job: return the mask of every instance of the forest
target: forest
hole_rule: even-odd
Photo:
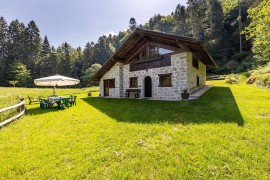
[[[15,85],[19,87],[34,87],[33,79],[58,74],[64,75],[80,79],[82,87],[89,84],[89,79],[121,45],[128,37],[136,27],[165,32],[192,37],[200,39],[218,65],[218,69],[207,69],[208,74],[225,74],[246,72],[256,68],[266,66],[270,59],[270,0],[227,0],[188,0],[186,6],[178,4],[175,9],[170,15],[165,16],[158,14],[154,15],[147,23],[137,25],[135,16],[127,22],[127,27],[131,27],[126,31],[121,31],[116,35],[102,35],[96,43],[92,42],[86,43],[85,47],[72,47],[68,42],[64,42],[57,47],[51,45],[47,36],[41,37],[38,26],[34,21],[30,21],[27,25],[17,19],[7,23],[4,16],[0,16],[0,86],[10,86]]]

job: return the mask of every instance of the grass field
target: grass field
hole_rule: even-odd
[[[1,91],[0,98],[1,102],[0,105],[0,109],[14,105],[21,101],[20,100],[18,96],[25,97],[28,104],[28,96],[33,97],[43,96],[45,97],[49,96],[53,94],[53,89],[51,88],[18,88],[0,87],[0,93]],[[74,95],[81,94],[85,94],[85,95],[90,91],[94,91],[93,94],[94,96],[98,96],[98,87],[93,87],[91,88],[75,89],[57,88],[55,93],[64,96]],[[14,110],[6,111],[5,113],[1,113],[0,116],[0,122],[13,116],[17,114],[17,112],[15,108]]]
[[[83,178],[92,179],[220,179],[270,179],[270,91],[245,84],[228,85],[221,81],[212,81],[213,87],[207,93],[197,100],[173,102],[129,99],[115,99],[87,97],[85,91],[78,95],[77,106],[62,110],[51,109],[41,110],[37,104],[27,106],[28,110],[25,116],[0,130],[0,179],[79,179]],[[16,89],[26,95],[29,90]]]

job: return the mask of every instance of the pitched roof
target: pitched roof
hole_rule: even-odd
[[[134,53],[137,53],[139,47],[143,46],[146,42],[150,42],[160,44],[170,48],[171,49],[181,49],[186,51],[190,51],[194,54],[207,66],[216,67],[216,65],[213,59],[208,53],[199,39],[183,36],[168,33],[160,32],[137,28],[129,37],[123,44],[107,61],[96,74],[92,77],[90,81],[99,81],[102,76],[117,62],[125,63],[129,59],[131,58]]]

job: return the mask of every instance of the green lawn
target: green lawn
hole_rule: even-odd
[[[207,93],[197,100],[175,102],[127,99],[108,99],[92,97],[87,97],[85,92],[78,94],[77,105],[69,109],[61,110],[40,110],[38,104],[27,106],[28,110],[25,116],[0,130],[0,179],[79,179],[84,178],[93,179],[211,179],[269,179],[270,175],[270,90],[260,89],[251,85],[227,85],[222,81],[212,81],[213,87]],[[17,89],[22,92],[25,89]]]

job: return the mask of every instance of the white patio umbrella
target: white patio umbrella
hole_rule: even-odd
[[[53,75],[55,76],[51,76],[37,79],[34,80],[35,85],[40,86],[52,86],[54,87],[53,92],[54,95],[55,93],[55,87],[58,86],[66,86],[75,85],[81,82],[77,79],[72,78],[59,75]]]

